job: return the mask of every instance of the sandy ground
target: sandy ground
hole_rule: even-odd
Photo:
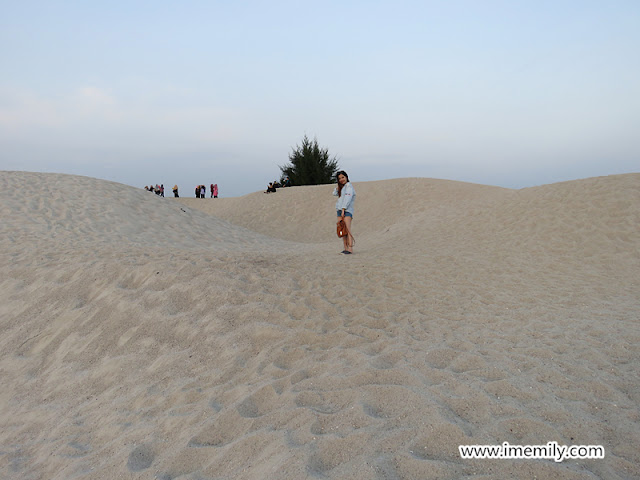
[[[452,479],[465,478],[640,479],[640,174],[593,178],[518,190],[431,179],[403,179],[358,183],[353,232],[357,239],[354,256],[341,256],[342,244],[336,237],[333,186],[299,187],[229,199],[162,198],[139,189],[87,177],[0,171],[0,478],[14,479]],[[459,457],[459,444],[543,445],[554,440],[561,445],[603,445],[604,460],[470,460]]]

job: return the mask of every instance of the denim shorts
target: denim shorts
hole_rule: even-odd
[[[349,212],[345,211],[345,217],[349,217],[353,218],[353,215]],[[342,210],[337,210],[337,217],[341,217],[342,215]]]

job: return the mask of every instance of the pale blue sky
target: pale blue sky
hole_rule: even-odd
[[[517,188],[584,177],[640,171],[640,1],[580,1],[325,1],[321,2],[111,1],[0,1],[0,170],[26,170],[82,174],[142,187],[151,183],[179,184],[182,194],[190,196],[196,183],[219,183],[222,196],[237,196],[262,189],[280,173],[278,166],[286,163],[292,148],[307,134],[335,154],[354,182],[399,177],[436,177]]]

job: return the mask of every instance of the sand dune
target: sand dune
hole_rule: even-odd
[[[355,255],[344,257],[334,231],[332,186],[299,187],[229,199],[172,199],[119,184],[71,175],[0,172],[0,406],[0,479],[292,479],[311,478],[358,479],[502,478],[627,479],[640,477],[640,390],[637,372],[640,353],[640,174],[593,178],[517,190],[431,179],[404,179],[354,183],[358,194],[354,223]],[[607,457],[595,460],[461,460],[459,444],[544,444],[555,441],[563,445],[604,445]]]

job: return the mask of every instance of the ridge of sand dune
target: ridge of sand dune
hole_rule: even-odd
[[[468,249],[487,248],[497,255],[530,259],[537,256],[546,261],[555,261],[560,257],[617,256],[638,265],[637,249],[640,194],[640,173],[585,179],[517,190],[444,180],[411,178],[356,183],[357,200],[353,231],[360,242],[359,248],[374,248],[378,245],[380,250],[428,253],[455,246],[463,252]],[[186,205],[268,236],[302,242],[334,242],[332,185],[280,189],[277,193],[267,195],[260,192],[233,199],[179,199]]]
[[[217,200],[174,201],[126,186],[74,176],[0,172],[0,477],[11,479],[262,479],[266,478],[397,479],[463,478],[618,479],[640,478],[640,392],[636,370],[640,357],[640,234],[640,174],[580,180],[517,191],[429,179],[405,179],[357,184],[357,254],[345,259],[332,232],[315,225],[332,219],[333,198],[326,186],[278,192],[273,197],[259,193],[215,204],[215,216],[194,210]],[[607,457],[600,460],[461,460],[459,444],[503,444],[604,445]],[[47,187],[25,199],[18,185],[34,178]],[[268,237],[272,223],[289,214],[294,218]],[[304,243],[283,241],[301,229]]]

